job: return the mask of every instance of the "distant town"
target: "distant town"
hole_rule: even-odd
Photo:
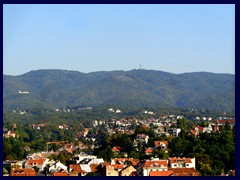
[[[90,107],[83,107],[79,108],[74,108],[56,109],[52,112],[45,112],[44,115],[34,114],[26,110],[7,112],[4,113],[4,120],[3,139],[4,151],[3,176],[213,176],[235,176],[235,118],[224,113],[222,116],[212,116],[199,113],[195,116],[197,110],[189,110],[192,116],[185,117],[184,113],[160,115],[152,110],[146,110],[142,109],[136,114],[126,116],[121,108],[114,108],[110,107],[94,112],[94,108]],[[89,114],[94,114],[93,119],[87,118]],[[45,119],[46,122],[36,123],[40,120]],[[96,117],[102,117],[100,120]],[[23,121],[16,121],[20,119]]]

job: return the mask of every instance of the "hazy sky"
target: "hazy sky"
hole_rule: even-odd
[[[151,69],[164,71],[173,73],[194,72],[203,71],[219,73],[235,73],[235,5],[160,5],[80,5],[9,5],[4,4],[3,9],[3,73],[9,75],[20,75],[32,70],[43,69],[55,69],[76,70],[82,72],[121,70],[125,70],[138,69],[140,63],[143,69]]]

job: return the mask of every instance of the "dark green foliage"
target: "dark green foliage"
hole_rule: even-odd
[[[169,144],[169,148],[171,151],[170,156],[183,157],[196,157],[196,167],[199,172],[204,176],[215,175],[219,175],[222,173],[228,173],[230,169],[235,169],[235,148],[234,135],[233,130],[229,129],[229,127],[225,127],[221,132],[214,132],[209,134],[207,133],[202,133],[198,139],[198,137],[190,136],[185,133],[182,134],[178,137],[171,140]]]
[[[235,106],[234,102],[235,94],[235,87],[234,75],[226,74],[217,74],[204,72],[196,73],[173,74],[159,71],[147,70],[116,71],[104,72],[97,72],[85,74],[80,72],[59,70],[40,70],[27,73],[20,76],[3,76],[3,91],[4,111],[15,109],[47,108],[73,106],[81,105],[86,106],[111,105],[127,106],[173,108],[202,108],[229,111],[235,111]],[[19,90],[25,90],[30,92],[30,94],[18,94]],[[136,115],[136,111],[131,111],[128,115]]]
[[[114,155],[112,149],[110,145],[106,145],[105,147],[104,145],[98,153],[98,157],[105,159],[103,160],[106,161],[110,162],[112,160],[110,159],[114,157]]]
[[[110,143],[112,147],[115,146],[119,146],[123,148],[123,152],[129,153],[134,150],[133,145],[133,140],[128,135],[120,133],[118,133],[114,134],[111,138]]]

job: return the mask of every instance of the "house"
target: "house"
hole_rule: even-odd
[[[201,133],[205,132],[204,131],[204,127],[200,126],[197,126],[193,128],[189,131],[189,135],[194,135],[196,137]]]
[[[173,158],[169,158],[169,164],[170,168],[194,168],[195,170],[195,163],[196,165],[195,158],[185,158],[175,157],[171,157]]]
[[[149,136],[148,136],[144,134],[137,134],[135,140],[138,141],[142,142],[143,145],[146,145],[148,142]]]
[[[151,171],[149,174],[149,176],[169,176],[173,175],[173,171],[167,170],[169,171]]]
[[[69,176],[69,173],[67,172],[55,172],[54,171],[53,176]]]
[[[192,130],[189,131],[189,135],[194,135],[196,138],[199,134],[198,135],[198,131],[192,129]]]
[[[43,171],[45,166],[48,164],[49,160],[50,159],[44,158],[39,158],[35,159],[31,158],[27,160],[25,164],[25,168],[33,168],[35,166],[39,168],[39,171]]]
[[[68,170],[67,166],[66,166],[59,161],[56,161],[56,162],[50,165],[49,170],[51,172],[56,172],[63,171],[67,172]]]
[[[154,160],[148,160],[143,163],[137,170],[138,175],[141,176],[149,176],[149,173],[152,171],[167,171],[168,169],[168,160],[158,160],[152,159]]]
[[[145,150],[145,154],[148,155],[152,154],[154,150],[154,147],[150,147]]]
[[[169,168],[169,171],[173,171],[173,174],[170,176],[199,176],[200,174],[193,168]]]
[[[14,131],[8,130],[10,131],[4,131],[3,133],[3,137],[8,138],[10,137],[17,138],[17,133]]]
[[[119,146],[114,146],[112,149],[113,152],[117,154],[120,154],[123,150],[123,148]]]
[[[120,171],[119,175],[122,176],[129,176],[134,172],[136,172],[136,169],[131,165],[124,168],[124,169]]]
[[[160,149],[165,150],[166,154],[167,153],[168,141],[163,141],[157,140],[159,141],[154,141],[154,145],[155,149]]]
[[[24,168],[24,163],[25,165],[26,160],[19,160],[21,161],[17,161],[11,162],[11,166],[17,168],[22,168],[20,169]]]
[[[70,164],[69,167],[69,172],[74,172],[81,176],[86,176],[87,172],[81,168],[80,164]]]
[[[213,130],[211,122],[210,124],[209,122],[208,126],[204,127],[203,130],[204,133],[211,133]]]
[[[105,176],[119,176],[119,174],[117,170],[113,168],[115,167],[112,165],[106,165],[105,167],[106,173],[105,171]]]
[[[118,109],[117,108],[116,113],[121,113],[122,111]]]
[[[12,169],[10,175],[11,176],[36,176],[37,175],[34,169],[32,168],[26,168],[22,169],[14,169],[16,170]]]
[[[89,165],[89,163],[92,164],[98,164],[104,162],[102,158],[97,158],[97,156],[85,154],[86,153],[83,153],[76,155],[71,159],[76,162],[74,163],[76,164],[81,163],[79,164],[84,163],[85,165],[86,161]]]
[[[169,129],[166,131],[174,137],[178,137],[178,136],[181,131],[181,129],[179,128],[173,128]]]
[[[235,119],[225,120],[219,120],[219,119],[215,121],[215,124],[212,124],[216,132],[217,131],[221,131],[226,123],[229,123],[229,126],[233,129],[235,126]]]
[[[115,159],[111,159],[111,165],[122,164],[126,165],[129,164],[133,166],[134,167],[136,167],[140,161],[139,159],[127,158],[113,158]]]
[[[104,162],[102,158],[98,158],[95,156],[77,156],[79,157],[74,157],[76,158],[75,161],[77,164],[70,164],[69,167],[69,172],[76,172],[80,174],[78,175],[84,176],[88,173],[93,172],[97,172],[97,167],[99,164]],[[84,159],[81,158],[85,157],[84,158]]]
[[[120,173],[126,166],[122,164],[118,164],[112,165],[106,164],[104,170],[105,168],[105,176],[119,176]]]

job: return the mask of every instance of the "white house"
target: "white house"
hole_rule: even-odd
[[[196,163],[195,158],[185,158],[175,157],[171,157],[173,158],[169,158],[169,162],[170,168],[194,168],[195,170],[195,165]]]
[[[181,129],[179,128],[171,128],[173,129],[169,129],[166,131],[174,137],[178,137],[178,136],[181,131]]]
[[[59,161],[56,161],[56,162],[50,165],[49,170],[51,172],[57,172],[61,170],[65,171],[66,173],[68,171],[68,167],[63,164]]]
[[[141,176],[149,176],[149,173],[153,171],[167,171],[168,169],[168,160],[158,160],[152,159],[154,160],[148,160],[143,163],[137,170],[137,174]]]
[[[27,160],[25,164],[25,168],[33,168],[35,166],[39,168],[39,171],[43,171],[45,166],[48,164],[49,160],[50,159],[44,158],[40,158],[34,159],[36,158],[31,158]]]

